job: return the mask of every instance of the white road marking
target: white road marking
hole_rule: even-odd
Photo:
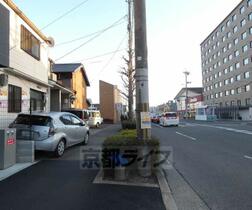
[[[244,158],[252,160],[252,157],[250,156],[244,155]]]
[[[196,138],[189,136],[179,132],[176,132],[176,134],[177,134],[190,139],[196,141],[194,140],[198,140]]]
[[[196,125],[204,127],[208,127],[220,129],[229,131],[239,133],[250,135],[252,135],[252,131],[245,130],[241,130],[227,127],[219,126],[208,125],[198,124],[194,124]]]

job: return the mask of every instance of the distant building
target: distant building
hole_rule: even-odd
[[[89,102],[87,99],[87,89],[90,85],[86,72],[82,63],[67,63],[65,64],[53,64],[52,68],[52,72],[57,75],[57,82],[67,88],[73,91],[74,93],[73,97],[72,98],[71,108],[86,109],[90,106]],[[70,102],[66,100],[66,103]]]
[[[201,44],[201,51],[202,69],[204,93],[204,101],[206,105],[212,105],[216,106],[217,116],[220,118],[241,119],[252,120],[252,93],[252,64],[251,60],[252,46],[252,0],[242,0],[226,17],[206,38]]]
[[[176,112],[177,110],[177,106],[175,101],[169,100],[171,101],[169,101],[166,103],[159,105],[155,108],[156,112],[156,113],[171,112]]]
[[[99,84],[100,102],[100,106],[99,104],[101,114],[104,119],[104,121],[114,123],[116,123],[120,121],[120,116],[125,113],[123,102],[120,92],[117,86],[111,84],[100,80]]]
[[[203,105],[203,88],[199,87],[191,87],[187,88],[187,109],[189,116],[194,117],[196,112],[196,108]],[[184,117],[184,116],[186,113],[186,88],[182,88],[179,92],[174,99],[175,99],[177,108],[177,111],[180,117]]]

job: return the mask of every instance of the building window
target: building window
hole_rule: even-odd
[[[227,80],[224,80],[224,85],[228,85],[229,83],[229,79],[225,79]]]
[[[225,96],[229,96],[229,90],[226,90],[225,92]]]
[[[230,104],[232,106],[236,105],[235,104],[235,101],[232,100]]]
[[[218,72],[218,73],[219,78],[222,74],[221,72]]]
[[[232,60],[233,57],[231,53],[228,57],[229,60]]]
[[[35,59],[40,60],[40,41],[29,31],[22,25],[21,26],[21,49],[25,51],[27,53],[35,58]]]
[[[215,93],[215,98],[218,98],[219,96],[219,94],[217,93]]]
[[[247,0],[247,3],[248,7],[252,6],[252,0]]]
[[[242,48],[242,52],[246,52],[248,50],[248,46],[246,45],[245,44]]]
[[[217,38],[218,37],[220,32],[218,30],[216,33]]]
[[[224,71],[224,74],[226,74],[228,73],[228,69],[226,69],[228,68],[224,69],[223,73]]]
[[[251,36],[252,32],[252,27],[250,27],[249,29],[249,33]]]
[[[224,65],[227,61],[228,60],[226,56],[223,60]]]
[[[238,31],[238,27],[236,26],[234,26],[233,29],[233,33],[236,33]]]
[[[237,75],[236,77],[236,81],[240,81],[241,79],[241,75]]]
[[[217,56],[219,57],[220,56],[220,51],[217,52]],[[252,43],[251,43],[252,44]],[[252,46],[252,45],[251,45]]]
[[[249,59],[248,58],[244,58],[246,59],[243,59],[243,64],[244,66],[248,64],[249,63]]]
[[[235,64],[235,68],[238,69],[240,68],[240,63],[239,62]]]
[[[234,38],[234,45],[238,44],[238,40],[239,41],[237,37],[235,40]]]
[[[252,20],[252,11],[250,14],[249,12],[248,19],[248,20]]]
[[[222,42],[225,42],[226,38],[224,35],[222,38]]]
[[[231,22],[229,19],[227,22],[227,26],[230,26]]]
[[[250,72],[245,72],[244,74],[244,78],[247,79],[250,77]]]
[[[241,100],[237,100],[237,106],[241,106]]]
[[[250,98],[246,98],[245,100],[245,104],[246,106],[250,105]]]
[[[234,71],[233,70],[233,66],[230,66],[229,69],[230,72]]]
[[[220,91],[219,96],[222,97],[223,95],[222,91],[221,93]]]
[[[245,92],[251,91],[250,90],[250,85],[245,85]]]
[[[234,78],[232,76],[230,79],[230,80],[231,85],[234,81]]]
[[[232,46],[232,45],[230,42],[227,46],[229,50]]]
[[[247,35],[246,31],[241,34],[241,38],[242,40],[246,39]]]
[[[235,94],[235,90],[233,89],[231,89],[230,94],[233,95]]]
[[[19,87],[12,85],[8,85],[8,112],[11,113],[17,113],[21,112],[22,96],[22,89]]]
[[[246,20],[244,18],[243,21],[242,19],[240,23],[241,25],[242,28],[246,23]]]
[[[225,47],[223,47],[222,51],[225,52],[227,51],[227,48]]]
[[[237,15],[235,13],[232,17],[232,19],[234,22],[237,18]]]
[[[242,92],[242,88],[240,87],[239,86],[236,90],[236,93],[239,94]]]
[[[225,26],[223,25],[221,28],[222,33],[225,29]]]
[[[222,87],[222,82],[219,82],[219,87]]]
[[[243,14],[245,10],[245,7],[243,5],[240,9],[240,14]]]
[[[234,53],[235,57],[239,56],[239,51],[237,49]]]

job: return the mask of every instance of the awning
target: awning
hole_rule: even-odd
[[[0,72],[1,71],[10,75],[11,75],[15,76],[20,77],[28,81],[33,82],[37,84],[41,85],[45,87],[51,87],[53,86],[49,84],[36,78],[31,76],[16,69],[8,67],[9,68],[0,68]]]
[[[59,89],[64,93],[68,93],[74,95],[74,92],[71,90],[63,86],[52,80],[49,80],[49,83],[52,87],[52,89]]]

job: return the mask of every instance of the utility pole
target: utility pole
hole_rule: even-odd
[[[151,126],[149,113],[149,109],[148,76],[148,71],[147,48],[146,25],[146,13],[145,0],[134,0],[134,12],[135,34],[135,65],[136,71],[135,69],[136,91],[136,114],[137,132],[137,136],[138,140],[151,140]]]
[[[183,72],[185,75],[185,87],[186,91],[185,104],[185,116],[187,120],[188,118],[188,90],[187,85],[191,82],[188,82],[187,78],[190,73],[189,71],[185,71]]]
[[[128,68],[128,116],[130,120],[133,120],[133,102],[134,102],[133,98],[134,90],[134,79],[133,60],[133,51],[132,47],[133,43],[132,22],[132,0],[126,0],[126,1],[128,4],[128,29],[127,27],[128,33],[128,37],[129,35],[128,42],[128,62],[127,60]]]

